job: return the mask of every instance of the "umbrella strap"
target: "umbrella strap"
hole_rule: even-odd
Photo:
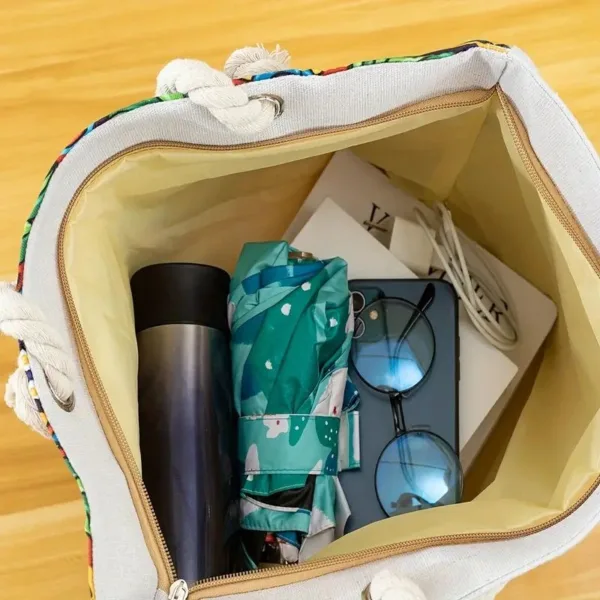
[[[246,416],[239,419],[238,434],[238,457],[244,468],[244,475],[274,474],[323,475],[336,475],[339,469],[340,429],[340,418],[335,416],[296,414]]]
[[[351,411],[342,413],[340,421],[339,446],[339,452],[338,471],[352,470],[360,468],[360,423],[358,410]]]

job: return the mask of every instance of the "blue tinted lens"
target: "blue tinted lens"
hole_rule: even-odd
[[[382,452],[376,468],[376,489],[381,506],[388,516],[392,516],[432,507],[458,503],[462,493],[462,471],[457,457],[450,446],[440,437],[424,431],[409,431],[391,441]]]
[[[432,328],[426,316],[413,305],[399,299],[389,298],[374,302],[365,308],[360,315],[360,321],[365,325],[359,336],[356,332],[351,351],[352,361],[357,372],[367,384],[374,388],[390,391],[404,392],[418,385],[426,375],[433,361],[435,345]]]

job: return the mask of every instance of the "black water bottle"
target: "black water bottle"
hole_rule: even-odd
[[[145,267],[133,275],[131,283],[139,356],[139,421],[143,478],[176,569],[178,577],[190,582],[231,572],[230,541],[237,527],[236,511],[238,478],[234,471],[236,430],[235,413],[232,406],[231,369],[227,307],[230,279],[225,271],[211,266],[183,263],[168,263]]]

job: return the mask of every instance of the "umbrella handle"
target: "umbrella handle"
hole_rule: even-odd
[[[290,259],[297,260],[312,260],[314,259],[314,255],[312,253],[303,251],[291,250],[290,250],[288,254],[288,258]]]

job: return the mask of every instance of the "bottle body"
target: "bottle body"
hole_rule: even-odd
[[[138,377],[140,440],[143,478],[179,577],[190,582],[231,572],[230,540],[237,526],[236,508],[237,504],[235,458],[236,425],[231,393],[231,364],[228,331],[223,330],[223,320],[192,318],[188,315],[179,315],[179,320],[168,316],[161,325],[160,320],[147,322],[137,332],[139,363]],[[202,265],[187,266],[185,276],[203,277]],[[215,302],[222,302],[222,309],[226,315],[226,297],[222,290],[214,296]],[[143,297],[134,293],[134,304]],[[205,287],[200,293],[215,293]]]

